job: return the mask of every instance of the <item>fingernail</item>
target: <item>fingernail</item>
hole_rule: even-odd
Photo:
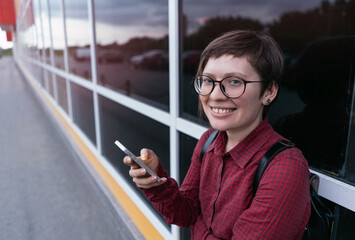
[[[145,174],[146,172],[146,170],[145,169],[141,169],[140,172],[141,174]]]

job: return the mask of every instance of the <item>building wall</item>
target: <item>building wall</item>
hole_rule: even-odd
[[[117,138],[138,155],[141,148],[146,147],[154,150],[171,176],[181,183],[187,171],[191,154],[198,139],[208,126],[206,119],[198,116],[198,100],[191,83],[197,67],[199,55],[208,42],[222,33],[234,29],[251,29],[269,32],[279,43],[285,58],[285,73],[279,96],[268,117],[275,129],[295,142],[303,151],[310,165],[311,170],[320,176],[319,192],[337,212],[334,233],[335,239],[354,239],[350,226],[355,222],[355,152],[353,148],[355,141],[354,101],[355,5],[353,1],[255,1],[251,2],[215,0],[207,1],[150,0],[140,1],[76,0],[24,0],[19,3],[15,41],[15,56],[18,64],[48,100],[73,135],[77,137],[78,146],[86,152],[88,158],[140,230],[149,239],[155,239],[159,236],[166,239],[186,239],[188,231],[166,224],[128,177],[128,169],[122,162],[124,155],[113,143]]]

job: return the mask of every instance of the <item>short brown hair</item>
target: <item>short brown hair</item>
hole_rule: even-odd
[[[202,74],[207,63],[210,58],[218,58],[224,55],[230,55],[236,57],[242,57],[246,56],[249,62],[265,83],[262,86],[261,96],[269,86],[271,86],[274,82],[278,85],[282,78],[283,66],[283,57],[279,46],[276,42],[270,35],[249,30],[235,30],[224,34],[212,41],[205,49],[202,53],[197,73],[198,76]],[[265,114],[266,115],[268,108],[264,106]]]

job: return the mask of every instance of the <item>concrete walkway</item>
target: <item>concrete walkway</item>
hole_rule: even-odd
[[[97,184],[71,148],[68,143],[35,95],[29,83],[22,76],[11,57],[0,58],[0,213],[0,239],[23,240],[76,240],[135,239]]]

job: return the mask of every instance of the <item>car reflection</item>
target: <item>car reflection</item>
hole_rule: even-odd
[[[199,64],[201,52],[200,50],[188,50],[190,51],[185,51],[182,56],[183,62],[183,71],[186,72],[196,73]]]
[[[122,51],[116,50],[99,50],[98,53],[97,59],[100,64],[105,63],[109,63],[113,62],[118,63],[122,63],[124,60],[123,56],[121,52]]]
[[[150,50],[140,55],[136,55],[130,58],[130,62],[131,66],[135,69],[140,69],[163,70],[168,70],[169,66],[169,57],[168,52],[160,49],[156,49],[154,50]]]
[[[90,49],[89,47],[85,47],[83,48],[75,48],[74,53],[74,59],[77,61],[86,61],[90,60]]]

